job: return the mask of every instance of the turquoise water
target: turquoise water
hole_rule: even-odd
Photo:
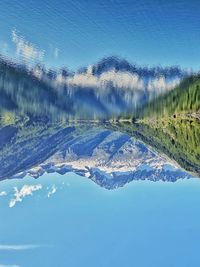
[[[19,250],[0,250],[0,263],[6,265],[15,264],[21,266],[71,266],[75,267],[84,266],[145,266],[170,266],[175,267],[198,266],[200,262],[198,254],[198,246],[200,235],[199,215],[200,195],[199,179],[181,180],[175,183],[153,182],[134,182],[116,190],[105,190],[86,178],[70,173],[64,176],[52,175],[45,175],[37,180],[29,178],[1,182],[1,190],[5,190],[9,195],[0,198],[0,211],[1,215],[0,226],[0,235],[1,243],[10,244],[19,244],[38,245],[34,248],[29,247]],[[13,208],[8,207],[9,202],[13,197],[13,186],[20,188],[25,184],[31,185],[41,184],[43,189],[33,192],[33,196],[25,196],[21,202],[17,202]],[[48,199],[47,195],[53,185],[58,189]]]

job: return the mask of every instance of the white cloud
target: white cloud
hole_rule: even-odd
[[[172,89],[180,83],[180,79],[178,78],[168,81],[164,78],[166,77],[161,76],[161,77],[156,78],[149,81],[147,87],[147,89],[151,91],[157,89],[161,91],[164,91]]]
[[[14,194],[14,198],[10,200],[9,206],[10,208],[14,207],[17,202],[21,202],[23,198],[29,195],[32,195],[34,191],[36,191],[42,189],[42,185],[40,184],[36,185],[25,185],[20,189],[22,190],[18,190],[18,188],[16,187],[14,187],[15,192]]]
[[[128,88],[138,89],[140,90],[144,88],[144,83],[142,79],[136,74],[131,74],[133,73],[118,71],[120,72],[110,71],[102,74],[101,73],[100,79],[100,83],[103,84],[105,83],[106,84],[111,82],[114,87],[118,87],[127,89]]]
[[[73,76],[63,80],[63,77],[57,77],[57,82],[60,84],[66,84],[70,86],[88,87],[95,88],[107,88],[107,86],[111,85],[115,87],[123,89],[138,90],[143,91],[147,88],[150,91],[162,92],[163,91],[172,89],[181,82],[178,78],[171,80],[166,80],[165,77],[159,77],[147,79],[146,80],[135,73],[131,73],[126,71],[119,71],[117,72],[113,70],[105,72],[98,76],[93,75],[89,66],[86,73],[77,73]]]
[[[16,51],[17,55],[22,56],[24,59],[29,60],[42,60],[44,56],[44,52],[43,50],[39,50],[35,45],[27,41],[24,37],[19,35],[14,28],[12,31],[12,39],[16,46]]]
[[[28,244],[24,244],[26,245],[0,245],[0,251],[14,251],[34,249],[41,247],[40,245]]]
[[[67,84],[73,86],[90,87],[97,87],[98,85],[98,79],[97,77],[86,73],[87,74],[76,74],[72,77],[71,77],[66,80]],[[59,79],[58,82],[60,81]]]
[[[54,50],[54,57],[57,58],[58,58],[59,54],[59,50],[60,49],[56,48]]]
[[[0,267],[21,267],[18,265],[14,265],[16,264],[12,265],[8,265],[0,264]]]
[[[57,189],[54,184],[51,189],[48,193],[48,198],[52,195],[56,193]]]
[[[8,194],[4,191],[3,191],[1,192],[0,193],[0,198],[2,196],[6,196]]]
[[[66,81],[68,85],[86,87],[105,87],[110,84],[111,84],[115,87],[123,88],[128,89],[126,88],[135,89],[140,89],[140,90],[144,88],[144,84],[142,78],[141,80],[137,74],[132,74],[128,72],[121,72],[123,71],[115,72],[114,70],[103,73],[99,76],[93,76],[91,72],[89,67],[87,73],[77,74],[76,74],[72,77],[68,78],[67,81]]]

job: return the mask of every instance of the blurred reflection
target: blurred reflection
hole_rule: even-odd
[[[53,123],[46,121],[41,118],[33,119],[21,119],[16,119],[15,124],[2,125],[0,132],[0,155],[1,159],[0,166],[0,180],[8,178],[22,178],[27,174],[37,178],[46,172],[49,173],[56,172],[62,174],[73,171],[78,174],[89,178],[105,188],[112,189],[134,180],[146,179],[154,181],[162,180],[165,181],[175,181],[180,178],[188,178],[193,177],[178,168],[163,156],[161,156],[154,152],[144,144],[126,134],[106,129],[98,123],[89,123],[61,122]]]
[[[143,91],[121,90],[111,87],[106,91],[95,90],[91,88],[68,87],[62,86],[56,89],[55,84],[35,77],[23,67],[18,67],[2,62],[0,77],[0,164],[0,179],[15,178],[22,178],[27,174],[37,178],[45,173],[56,172],[62,174],[73,171],[78,174],[89,178],[105,188],[112,189],[124,185],[132,180],[175,181],[181,178],[189,178],[200,173],[199,157],[200,137],[199,123],[195,118],[185,119],[148,119],[141,121],[133,119],[136,110],[135,101],[142,105],[150,96]],[[191,173],[184,172],[178,165]],[[119,120],[119,114],[123,119]]]

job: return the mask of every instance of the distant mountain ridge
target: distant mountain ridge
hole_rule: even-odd
[[[111,70],[120,71],[124,71],[132,73],[136,73],[140,76],[154,76],[154,77],[158,76],[162,76],[166,77],[175,76],[182,77],[184,76],[188,73],[177,66],[167,67],[156,66],[158,67],[141,67],[136,64],[131,64],[128,60],[115,56],[111,56],[109,57],[105,57],[92,66],[92,71],[93,75],[99,75],[103,73]]]
[[[189,74],[177,67],[165,68],[158,67],[150,68],[136,66],[123,59],[116,57],[107,57],[95,64],[75,73],[70,72],[66,69],[54,70],[46,70],[43,66],[39,65],[29,68],[25,66],[0,59],[0,81],[1,105],[4,107],[10,107],[10,109],[16,109],[23,112],[34,113],[42,113],[42,109],[45,109],[45,114],[68,114],[80,118],[106,118],[120,116],[121,114],[134,113],[137,108],[142,106],[159,95],[171,90],[179,84],[181,80]]]
[[[179,77],[183,76],[188,75],[188,71],[184,69],[177,65],[169,66],[151,66],[147,65],[141,66],[138,64],[130,62],[126,59],[118,56],[106,56],[96,62],[96,63],[88,65],[92,68],[92,75],[99,75],[103,73],[111,70],[120,71],[127,71],[131,73],[135,73],[146,76],[148,75],[153,76],[161,75],[166,77],[169,76],[179,76]],[[3,63],[14,66],[18,68],[29,70],[34,70],[34,68],[39,68],[46,73],[51,72],[55,72],[56,75],[61,74],[64,76],[72,76],[76,73],[82,73],[87,72],[88,66],[82,67],[75,71],[70,70],[69,66],[67,67],[64,66],[58,69],[54,68],[46,68],[44,64],[39,63],[31,67],[22,62],[16,62],[11,59],[5,57],[0,54],[0,62]]]
[[[188,75],[188,71],[184,70],[177,66],[165,67],[158,66],[150,67],[144,66],[142,67],[136,64],[132,64],[125,59],[115,56],[109,56],[111,57],[106,57],[100,60],[96,63],[80,69],[76,72],[71,72],[67,69],[62,69],[57,71],[49,69],[47,73],[41,66],[36,66],[32,73],[41,78],[43,76],[52,80],[56,80],[58,83],[63,84],[70,86],[93,87],[106,87],[110,86],[123,87],[129,89],[145,89],[149,90],[150,88],[158,86],[162,87],[166,87],[166,89],[170,89],[179,83],[182,79]],[[177,81],[174,84],[173,81]],[[118,81],[121,80],[121,83]]]
[[[163,77],[166,79],[171,79],[178,78],[182,79],[190,74],[187,70],[182,69],[178,66],[164,66],[166,67],[158,66],[140,66],[135,63],[131,63],[127,60],[123,58],[116,56],[111,56],[105,57],[101,59],[95,63],[85,67],[80,68],[76,71],[72,71],[67,67],[62,67],[57,69],[55,68],[51,69],[51,68],[47,69],[43,64],[39,63],[31,67],[19,62],[12,62],[12,60],[7,59],[0,55],[0,64],[4,63],[8,65],[12,65],[13,67],[25,70],[30,74],[37,76],[38,78],[42,78],[51,80],[55,80],[56,78],[61,79],[69,77],[72,77],[77,74],[84,74],[90,72],[94,76],[99,76],[104,73],[112,71],[116,72],[127,72],[131,74],[135,74],[141,77],[152,78],[158,77]]]

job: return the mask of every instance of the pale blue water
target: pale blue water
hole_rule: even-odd
[[[180,65],[183,67],[199,69],[199,61],[200,51],[199,47],[200,39],[199,31],[200,23],[200,19],[199,15],[200,9],[199,0],[194,0],[190,1],[184,0],[175,1],[171,0],[166,1],[162,0],[141,0],[143,1],[129,0],[124,1],[118,0],[89,1],[77,0],[62,0],[58,1],[48,0],[25,0],[13,0],[12,3],[7,0],[2,0],[0,4],[0,17],[1,21],[0,34],[0,52],[9,56],[15,57],[19,57],[16,52],[16,45],[13,41],[12,31],[15,29],[25,40],[36,46],[39,50],[44,52],[44,56],[42,62],[48,65],[56,67],[62,65],[75,69],[82,66],[92,64],[104,56],[113,55],[119,55],[139,64],[152,65]]]

